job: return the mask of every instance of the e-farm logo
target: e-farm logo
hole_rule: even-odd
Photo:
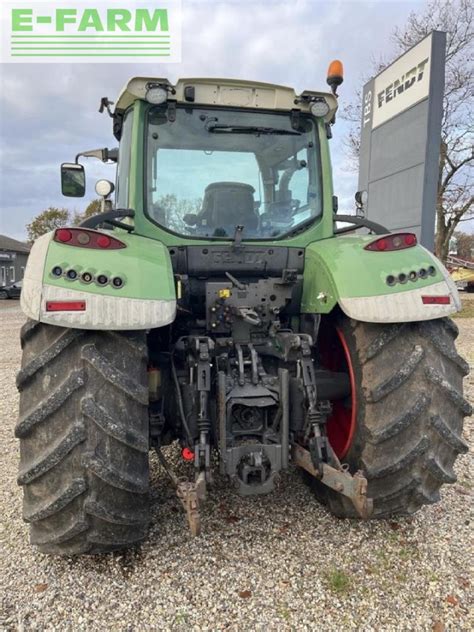
[[[26,1],[2,0],[0,4],[1,40],[1,62],[63,62],[105,62],[109,63],[138,62],[181,62],[181,0],[117,0],[55,1],[34,0]]]

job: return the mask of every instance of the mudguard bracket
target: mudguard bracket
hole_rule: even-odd
[[[342,465],[341,469],[337,469],[326,463],[322,463],[320,470],[315,468],[313,464],[310,452],[300,445],[294,444],[292,447],[292,458],[294,463],[322,482],[326,486],[345,496],[351,500],[358,514],[364,519],[368,519],[371,515],[373,511],[373,500],[367,497],[367,480],[360,470],[352,476]]]

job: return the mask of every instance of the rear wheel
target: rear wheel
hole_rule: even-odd
[[[397,324],[370,324],[343,318],[335,325],[327,321],[320,338],[323,360],[328,357],[329,368],[347,371],[351,376],[352,394],[345,403],[336,405],[328,422],[328,437],[341,462],[348,463],[351,471],[362,470],[368,481],[368,496],[374,500],[374,518],[397,514],[412,514],[425,504],[439,501],[439,490],[444,483],[453,483],[456,479],[453,467],[457,455],[469,449],[462,438],[463,417],[473,412],[462,394],[462,379],[469,371],[469,365],[456,353],[454,341],[458,334],[456,324],[449,319]],[[335,514],[342,517],[358,517],[352,505],[347,499],[312,479],[312,485],[317,496]]]
[[[99,553],[133,545],[145,538],[148,521],[148,397],[146,377],[146,352],[145,335],[140,332],[105,332],[68,329],[28,321],[20,332],[23,350],[22,367],[17,377],[17,384],[20,391],[20,417],[14,433],[20,440],[20,468],[18,480],[24,491],[23,516],[30,525],[31,540],[42,552],[57,554]]]

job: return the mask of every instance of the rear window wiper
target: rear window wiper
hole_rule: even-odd
[[[296,131],[283,129],[259,126],[226,125],[222,124],[215,124],[207,128],[210,133],[246,134],[267,135],[301,135],[301,133]]]

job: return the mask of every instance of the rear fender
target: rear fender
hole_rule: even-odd
[[[448,316],[460,310],[461,305],[457,289],[448,272],[438,259],[423,247],[419,245],[397,251],[383,252],[366,251],[363,247],[377,238],[372,235],[356,235],[343,237],[335,237],[310,244],[306,250],[302,305],[302,313],[329,313],[337,304],[349,318],[361,321],[379,323],[421,321]],[[449,297],[449,304],[429,304],[422,297]],[[423,278],[419,271],[434,269],[434,273]],[[392,287],[386,281],[391,275],[397,280]],[[408,279],[403,283],[398,280],[401,273]],[[409,280],[410,272],[416,272],[416,279]]]
[[[121,240],[127,247],[114,250],[84,248],[55,242],[54,231],[44,235],[34,242],[25,271],[21,296],[21,306],[24,313],[32,319],[49,324],[72,328],[109,330],[146,329],[164,326],[172,322],[176,314],[176,300],[174,280],[170,257],[167,249],[161,242],[124,232],[99,231]],[[84,302],[84,309],[80,311],[48,311],[48,303],[64,301]],[[111,282],[116,276],[123,280],[123,287],[115,287]],[[100,286],[97,281],[98,275],[105,275],[109,282]],[[92,281],[87,283],[80,277],[85,272],[91,273]],[[74,270],[78,277],[73,280],[67,277],[68,270]],[[58,267],[63,271],[60,276],[53,274],[53,269]]]

